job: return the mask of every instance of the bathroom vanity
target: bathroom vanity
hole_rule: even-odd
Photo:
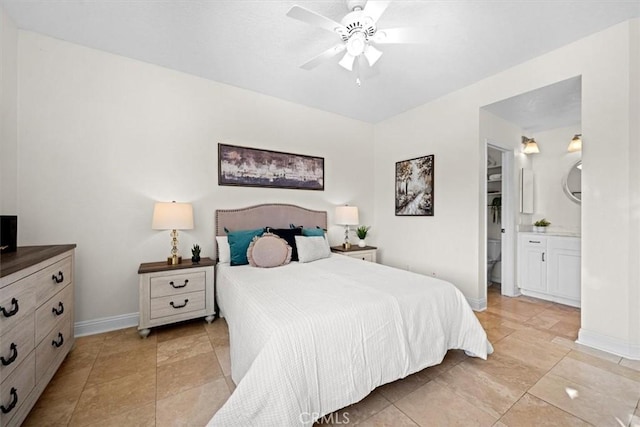
[[[580,237],[570,234],[520,232],[518,236],[518,286],[522,294],[580,308],[581,288],[581,249]]]

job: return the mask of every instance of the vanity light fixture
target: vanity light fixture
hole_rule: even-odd
[[[167,264],[174,265],[181,263],[182,257],[178,255],[178,234],[177,230],[188,230],[193,229],[193,209],[191,203],[178,203],[174,202],[159,202],[155,203],[152,222],[152,229],[159,230],[171,230],[172,243],[171,255],[167,260]]]
[[[522,136],[522,143],[524,146],[523,153],[526,154],[531,154],[540,153],[540,151],[536,142],[533,138],[529,138],[525,136]]]
[[[582,145],[581,134],[575,134],[569,145],[567,149],[568,152],[577,152],[582,150]]]

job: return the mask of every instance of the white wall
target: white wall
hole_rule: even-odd
[[[359,207],[362,223],[373,224],[373,125],[360,122],[126,58],[64,42],[29,32],[19,31],[20,96],[19,101],[20,150],[19,155],[19,241],[20,245],[66,243],[77,243],[76,298],[77,322],[138,312],[137,268],[140,262],[160,261],[170,253],[170,233],[150,230],[154,200],[193,202],[196,229],[179,233],[181,253],[190,256],[189,248],[196,242],[203,248],[203,257],[213,254],[214,210],[219,208],[240,207],[269,202],[293,203],[312,208],[328,210],[331,224],[334,205],[348,203]],[[217,186],[217,144],[221,142],[325,157],[325,192]],[[341,241],[341,228],[329,228],[333,244]],[[372,227],[371,242],[375,243],[376,233]]]
[[[12,215],[17,213],[17,99],[17,51],[18,31],[15,24],[1,6],[0,9],[0,214]]]
[[[538,132],[533,136],[536,140],[540,149],[540,153],[528,156],[532,159],[532,169],[534,173],[534,210],[533,221],[544,218],[551,222],[549,231],[581,232],[581,206],[568,198],[563,189],[563,179],[574,164],[581,159],[581,152],[568,153],[567,147],[573,136],[582,132],[579,127],[574,126],[550,130],[543,132]]]
[[[631,171],[640,160],[637,149],[639,134],[630,132],[637,119],[637,84],[632,81],[638,77],[638,19],[618,25],[495,75],[461,90],[378,124],[375,128],[376,222],[379,231],[378,242],[383,249],[382,259],[386,263],[401,266],[410,265],[421,273],[434,271],[455,283],[470,301],[481,301],[486,292],[481,279],[484,254],[483,206],[484,144],[479,135],[479,111],[482,106],[573,77],[582,76],[582,132],[584,136],[583,168],[582,241],[582,326],[580,338],[582,342],[640,358],[640,326],[637,321],[640,301],[629,297],[637,294],[637,260],[640,256],[636,242],[640,217],[637,213],[638,184],[629,180],[638,174]],[[435,153],[435,217],[398,218],[393,215],[393,169],[395,161]]]

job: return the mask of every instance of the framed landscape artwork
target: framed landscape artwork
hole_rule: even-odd
[[[395,176],[396,183],[395,188],[395,216],[434,216],[434,155],[429,155],[423,157],[402,161],[396,163]]]
[[[324,191],[324,158],[230,145],[219,143],[218,148],[218,185],[298,189]]]

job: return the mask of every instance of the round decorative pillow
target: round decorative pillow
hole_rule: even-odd
[[[264,233],[263,235],[254,237],[247,250],[247,257],[250,265],[255,267],[268,268],[286,265],[291,261],[292,249],[284,239],[272,233]]]

